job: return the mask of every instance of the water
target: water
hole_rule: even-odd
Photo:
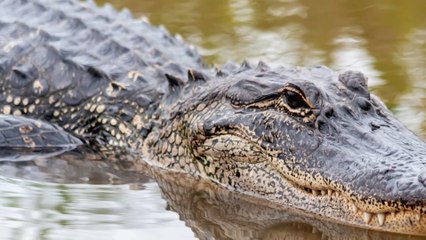
[[[89,160],[89,156],[74,152],[69,152],[56,157],[45,159],[39,159],[34,162],[0,163],[0,222],[0,239],[142,239],[189,239],[193,238],[193,234],[179,218],[177,213],[170,211],[166,211],[166,201],[162,199],[158,185],[141,171],[136,172],[129,168],[130,163],[124,167],[122,163],[118,164],[107,162],[103,159]]]
[[[320,239],[324,237],[335,239],[406,239],[405,236],[379,233],[321,222],[299,214],[267,208],[264,203],[236,195],[229,195],[206,183],[178,175],[165,178],[158,174],[157,182],[144,173],[144,169],[134,170],[133,158],[126,164],[115,164],[99,160],[87,160],[88,156],[68,153],[58,157],[17,164],[0,163],[0,239],[192,239],[197,238],[214,239]],[[370,89],[382,98],[389,108],[412,130],[426,139],[426,22],[424,18],[425,1],[352,1],[262,0],[184,0],[178,1],[156,0],[115,0],[110,2],[117,8],[127,7],[137,16],[145,15],[155,24],[163,24],[173,33],[179,33],[189,42],[198,47],[209,63],[241,62],[244,58],[253,61],[263,60],[275,64],[308,66],[322,64],[337,70],[354,69],[362,71],[369,76]]]
[[[117,239],[153,239],[157,237],[161,239],[170,239],[177,236],[182,240],[193,236],[192,232],[185,228],[184,223],[179,221],[176,213],[164,211],[166,205],[165,201],[161,200],[157,185],[153,183],[146,183],[143,191],[131,191],[127,185],[118,186],[104,185],[97,186],[35,183],[28,181],[1,179],[2,185],[0,205],[1,209],[0,218],[2,222],[0,229],[2,239],[89,239]],[[163,231],[168,228],[168,232]]]

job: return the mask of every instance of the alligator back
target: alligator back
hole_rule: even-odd
[[[102,8],[96,7],[94,3],[63,0],[58,1],[0,0],[0,106],[0,112],[4,114],[27,115],[58,124],[77,135],[96,141],[114,141],[113,144],[124,145],[121,135],[126,135],[132,141],[131,133],[144,136],[150,131],[150,119],[154,118],[161,99],[171,90],[165,75],[166,73],[176,76],[183,76],[189,68],[203,68],[198,53],[178,38],[171,37],[163,28],[156,28],[141,20],[134,20],[128,11],[117,12],[108,5]],[[111,140],[110,135],[119,137]],[[104,129],[106,123],[110,123],[108,128]]]

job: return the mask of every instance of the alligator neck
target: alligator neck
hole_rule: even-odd
[[[0,77],[11,81],[1,81],[0,113],[6,114],[25,115],[57,124],[84,140],[102,145],[115,145],[135,148],[142,144],[145,138],[153,129],[158,118],[165,114],[162,107],[179,96],[175,91],[186,84],[186,80],[182,82],[175,79],[186,79],[187,69],[203,69],[203,64],[196,50],[185,43],[181,39],[171,36],[165,29],[153,27],[144,20],[135,20],[128,14],[117,15],[114,11],[108,12],[100,11],[95,5],[88,2],[68,1],[67,11],[63,11],[63,2],[40,1],[17,2],[9,1],[1,2],[0,34],[7,39],[14,39],[13,44],[1,40],[0,48],[5,50],[0,61]],[[22,17],[21,11],[26,13],[26,9],[33,9]]]

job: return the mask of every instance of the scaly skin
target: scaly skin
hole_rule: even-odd
[[[162,121],[157,134],[151,134],[143,147],[144,155],[149,156],[161,165],[203,175],[234,189],[266,197],[298,209],[303,209],[316,215],[353,225],[381,230],[426,235],[426,185],[424,181],[426,169],[426,144],[397,121],[378,98],[367,91],[367,77],[360,73],[350,71],[338,74],[324,67],[287,69],[282,67],[270,69],[262,63],[254,69],[246,63],[239,67],[196,86],[188,86],[182,89],[182,99],[166,109],[170,116]]]
[[[24,115],[58,125],[94,148],[103,149],[120,146],[140,153],[152,162],[168,169],[176,169],[204,176],[233,190],[250,193],[314,215],[347,224],[387,231],[426,235],[426,144],[395,119],[378,98],[368,92],[367,79],[363,74],[351,71],[339,74],[324,67],[304,68],[269,68],[264,62],[255,67],[245,62],[239,67],[230,63],[219,69],[206,68],[195,51],[163,30],[152,27],[146,22],[134,20],[124,12],[119,14],[109,7],[99,9],[91,3],[80,3],[76,1],[10,1],[0,1],[0,110],[3,114]],[[35,136],[25,142],[11,142],[22,147],[43,147],[49,145],[49,139],[40,142]]]
[[[228,191],[213,183],[200,177],[195,178],[181,172],[171,172],[166,169],[160,169],[149,166],[150,175],[154,177],[162,191],[162,196],[167,202],[168,207],[179,214],[179,219],[185,221],[185,225],[191,228],[197,238],[202,239],[326,239],[334,240],[373,239],[399,240],[407,239],[406,235],[378,232],[325,221],[299,210],[287,209],[285,204],[272,204],[266,200],[251,196]],[[423,237],[410,236],[409,239],[423,239]]]

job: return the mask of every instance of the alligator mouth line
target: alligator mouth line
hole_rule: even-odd
[[[394,207],[382,205],[389,209],[385,211],[379,211],[375,212],[369,211],[365,211],[356,205],[353,200],[346,196],[346,194],[341,191],[329,188],[317,189],[306,187],[288,178],[284,173],[279,173],[285,181],[294,188],[297,189],[300,194],[305,194],[312,198],[328,198],[328,201],[332,203],[345,204],[347,209],[346,214],[349,213],[356,219],[361,219],[366,225],[374,225],[374,219],[377,219],[377,226],[382,226],[388,222],[400,221],[405,219],[409,221],[412,225],[422,219],[422,215],[421,211],[416,211],[415,208],[410,209],[406,206],[401,206],[401,209]],[[242,136],[244,134],[236,134],[235,131],[232,135],[236,139],[240,139],[256,146],[267,154],[268,151],[261,147],[261,145],[255,141],[249,140]],[[223,136],[228,134],[216,134],[213,136]],[[365,205],[374,206],[374,205],[364,202]],[[426,209],[426,206],[418,206],[422,209]]]
[[[361,210],[354,202],[346,197],[338,191],[331,189],[326,189],[318,190],[302,186],[284,177],[288,181],[292,183],[297,188],[307,194],[313,197],[319,197],[317,198],[325,197],[329,198],[329,201],[333,201],[333,198],[341,198],[347,205],[354,215],[361,217],[365,224],[371,224],[373,223],[372,219],[377,218],[377,223],[380,227],[384,225],[386,221],[390,221],[393,219],[399,219],[405,217],[410,217],[418,222],[422,219],[422,214],[413,210],[400,210],[381,212],[369,212]]]

